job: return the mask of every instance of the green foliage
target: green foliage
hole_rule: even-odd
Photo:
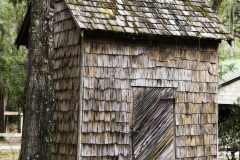
[[[218,17],[229,31],[234,35],[234,42],[232,48],[226,41],[222,41],[222,42],[219,46],[219,50],[218,54],[219,62],[227,60],[238,59],[240,59],[240,1],[238,0],[223,0],[219,8],[218,15],[217,14]],[[224,81],[222,78],[226,73],[231,72],[236,69],[233,64],[221,66],[223,65],[219,64],[219,69],[218,67],[219,73],[219,79],[223,81]],[[207,0],[207,2],[210,6],[213,4],[213,0]],[[232,15],[230,14],[233,13]]]
[[[240,59],[240,17],[240,1],[238,0],[223,0],[219,9],[218,16],[219,18],[229,31],[233,34],[235,39],[232,48],[230,46],[228,43],[224,42],[223,41],[220,45],[219,54],[221,55],[220,57],[221,59],[222,55],[229,55],[230,55],[229,59]],[[226,56],[225,57],[225,58],[219,60],[225,60],[226,58]],[[231,49],[232,49],[232,55],[231,53]],[[233,15],[230,14],[233,13]]]
[[[17,3],[7,0],[0,0],[0,91],[4,93],[4,95],[10,95],[5,98],[10,98],[10,103],[19,107],[23,107],[25,103],[24,89],[26,78],[26,68],[27,62],[26,53],[26,49],[22,47],[18,50],[14,44],[15,40],[17,36],[17,30],[19,30],[25,14],[26,10],[26,2],[23,0]]]
[[[225,106],[219,107],[219,130],[218,134],[219,146],[219,151],[226,151],[226,153],[231,152],[231,157],[229,157],[227,153],[226,156],[229,159],[235,160],[235,155],[234,157],[235,152],[240,150],[240,123],[240,99],[238,99],[238,103],[234,105],[230,106]],[[218,14],[219,18],[225,26],[233,35],[235,39],[232,47],[226,41],[222,41],[219,47],[218,57],[220,62],[225,60],[234,59],[240,59],[240,0],[223,0],[219,9]],[[218,69],[219,77],[220,81],[224,81],[223,76],[229,72],[233,72],[236,68],[234,63],[226,65],[222,65],[221,62]],[[211,5],[214,0],[206,0]]]
[[[234,155],[234,153],[240,150],[240,107],[240,99],[238,99],[237,102],[237,104],[230,106],[224,106],[219,109],[223,113],[219,118],[219,149],[220,151],[224,151],[231,152],[232,156]],[[231,159],[234,159],[235,157],[232,157]],[[230,156],[227,158],[230,159]]]
[[[233,62],[232,64],[226,65],[219,65],[218,69],[219,79],[221,81],[225,81],[223,78],[224,75],[230,72],[234,72],[234,70],[238,69],[234,67],[236,66],[235,65]]]

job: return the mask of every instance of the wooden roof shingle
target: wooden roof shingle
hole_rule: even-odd
[[[76,22],[81,29],[113,31],[137,34],[146,34],[159,35],[192,37],[218,39],[223,39],[229,41],[233,40],[233,37],[217,17],[213,11],[204,0],[65,0]]]

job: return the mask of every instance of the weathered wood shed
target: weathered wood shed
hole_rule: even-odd
[[[191,160],[217,159],[217,116],[218,58],[217,54],[218,46],[222,39],[229,41],[234,39],[222,24],[214,13],[204,0],[73,0],[56,0],[55,28],[55,55],[54,78],[55,100],[53,113],[52,160],[76,160],[111,160],[115,159],[158,160],[186,159]],[[21,38],[19,38],[19,44],[21,44]]]

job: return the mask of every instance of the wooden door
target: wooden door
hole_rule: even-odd
[[[174,150],[173,133],[173,107],[174,103],[173,96],[173,89],[169,88],[134,88],[133,93],[134,91],[133,98],[134,98],[133,103],[133,159],[140,160],[174,160],[175,158]]]

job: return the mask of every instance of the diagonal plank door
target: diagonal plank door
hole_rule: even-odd
[[[133,153],[136,160],[172,160],[176,158],[174,158],[173,141],[173,106],[174,102],[172,98],[173,96],[173,89],[169,88],[134,88],[134,98],[133,121]]]

